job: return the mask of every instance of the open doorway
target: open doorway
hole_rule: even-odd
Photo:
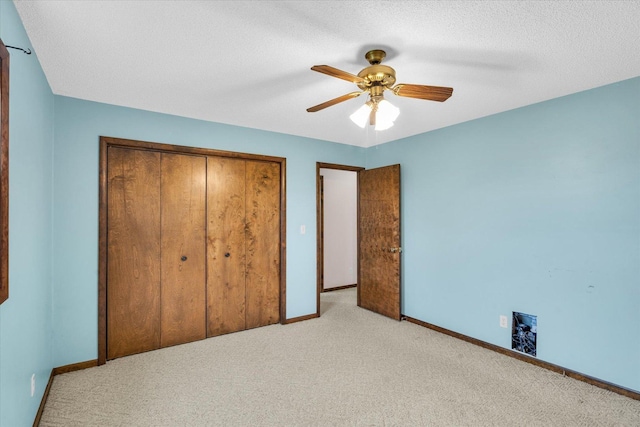
[[[318,233],[317,260],[317,314],[321,315],[321,293],[357,287],[358,271],[358,172],[365,168],[323,163],[317,163],[317,227]]]

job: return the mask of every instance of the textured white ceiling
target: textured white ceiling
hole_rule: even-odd
[[[371,146],[640,75],[640,1],[164,1],[56,1],[14,1],[54,94],[360,146]],[[368,64],[363,54],[373,47],[387,50],[385,64],[396,68],[398,82],[454,87],[453,97],[443,103],[397,97],[390,93],[385,97],[402,110],[394,128],[380,132],[356,127],[347,117],[366,101],[363,96],[315,113],[306,113],[306,108],[358,89],[354,84],[311,71],[312,65],[325,64],[356,74]]]

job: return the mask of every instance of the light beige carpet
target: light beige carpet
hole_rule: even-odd
[[[397,322],[356,307],[355,288],[322,294],[322,317],[285,326],[274,325],[110,361],[106,365],[55,377],[42,419],[41,426],[613,426],[640,426],[640,402],[589,385],[406,322]]]

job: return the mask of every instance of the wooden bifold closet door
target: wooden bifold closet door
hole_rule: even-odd
[[[107,291],[108,359],[205,338],[205,298],[206,290],[205,255],[206,159],[202,157],[109,147],[108,179],[108,286]]]
[[[280,286],[281,166],[278,162],[156,151],[109,145],[106,151],[107,214],[106,282],[106,360],[222,334],[280,322]]]
[[[273,324],[279,322],[279,286],[280,264],[279,238],[280,228],[280,165],[272,162],[251,161],[239,159],[208,157],[208,265],[207,299],[208,320],[207,335],[212,336]]]
[[[206,298],[206,250],[205,246],[206,230],[206,158],[202,157],[163,153],[161,165],[161,320],[161,347],[169,346],[206,338],[205,320],[206,316],[205,304]]]
[[[160,248],[160,153],[109,147],[108,152],[108,222],[109,226],[107,254],[108,258],[107,269],[108,284],[107,291],[107,337],[108,359],[159,348],[160,344]],[[143,193],[147,197],[138,197]]]

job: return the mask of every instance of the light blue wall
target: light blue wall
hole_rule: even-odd
[[[10,188],[10,299],[0,307],[0,426],[31,425],[52,368],[97,358],[98,139],[100,135],[287,157],[287,314],[289,318],[315,313],[315,165],[317,161],[372,167],[395,163],[402,164],[403,218],[403,312],[409,316],[508,348],[510,331],[498,327],[498,315],[519,311],[538,315],[539,358],[640,392],[640,315],[640,78],[580,93],[364,150],[355,147],[124,108],[52,95],[36,57],[11,51]],[[0,36],[7,44],[30,47],[12,2],[0,1]],[[30,397],[30,374],[37,374],[36,396]],[[308,233],[298,234],[303,223]]]
[[[97,308],[99,135],[275,156],[286,157],[287,206],[286,211],[287,228],[286,301],[287,317],[292,318],[316,312],[316,186],[316,161],[360,165],[364,160],[364,149],[352,146],[178,117],[56,96],[55,101],[55,134],[54,267],[55,297],[54,329],[56,333],[54,365],[58,366],[97,358]],[[300,225],[306,225],[306,235],[300,235]]]
[[[510,349],[510,330],[499,328],[499,315],[518,311],[538,315],[538,358],[635,390],[640,390],[640,202],[640,77],[375,147],[367,150],[367,168],[400,162],[402,175],[403,273],[403,311],[406,315]]]
[[[52,350],[52,257],[52,229],[53,129],[54,105],[53,96],[35,54],[29,55],[10,49],[10,88],[9,221],[9,248],[10,292],[9,299],[0,306],[0,425],[10,427],[32,425],[53,365]],[[12,2],[0,1],[0,36],[5,44],[27,48],[31,47]],[[36,374],[36,390],[33,398],[30,394],[30,382],[32,374]]]

